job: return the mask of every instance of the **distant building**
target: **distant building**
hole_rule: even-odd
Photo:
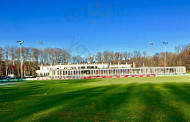
[[[86,64],[72,64],[60,65],[56,65],[44,66],[42,65],[39,67],[40,69],[36,71],[36,73],[38,77],[41,76],[49,76],[49,72],[52,70],[77,70],[92,69],[101,69],[116,68],[131,68],[131,64],[120,64],[118,63],[117,65],[113,65],[110,63],[111,64],[103,63],[96,63],[90,64],[84,63]]]
[[[60,65],[56,65],[44,66],[42,65],[38,68],[40,69],[36,71],[37,77],[41,77],[58,78],[71,78],[69,77],[76,78],[76,77],[79,78],[90,76],[90,77],[109,76],[117,76],[136,75],[145,75],[149,74],[162,75],[172,75],[185,74],[186,72],[186,68],[182,66],[183,67],[145,67],[133,68],[132,69],[131,64],[119,64],[104,63],[98,64],[100,63],[95,63],[91,64],[72,64]]]

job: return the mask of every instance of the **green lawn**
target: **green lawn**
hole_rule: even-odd
[[[166,77],[138,78],[105,79],[74,80],[66,80],[44,81],[31,81],[8,84],[0,84],[0,121],[40,121],[125,121],[153,121],[151,122],[160,121],[190,121],[190,76],[175,76],[171,77],[165,76]]]

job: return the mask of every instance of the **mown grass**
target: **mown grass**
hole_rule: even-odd
[[[12,85],[0,85],[0,121],[49,121],[181,121],[190,121],[190,76],[174,76],[172,77],[139,78],[104,79],[75,80],[37,81],[31,81],[19,83]]]

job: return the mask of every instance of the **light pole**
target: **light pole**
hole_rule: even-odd
[[[20,56],[21,68],[21,78],[23,77],[22,74],[23,74],[22,71],[23,73],[22,68],[22,50],[21,46],[24,41],[18,41],[16,42],[20,44]]]
[[[40,49],[40,65],[43,66],[42,56],[42,52],[41,45],[43,45],[43,41],[39,41]],[[40,77],[42,74],[40,69],[40,71]]]
[[[42,63],[42,52],[41,45],[43,45],[43,41],[39,41],[40,47],[40,63]]]
[[[149,43],[151,47],[151,67],[152,65],[152,50],[153,42],[149,42]]]
[[[164,66],[168,65],[167,64],[166,61],[166,45],[169,43],[167,42],[163,42],[163,43],[165,46],[165,57]]]
[[[152,48],[153,42],[149,42],[149,43],[151,47],[151,59],[152,57]]]

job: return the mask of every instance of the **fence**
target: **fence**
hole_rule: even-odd
[[[185,67],[142,67],[140,68],[124,68],[106,69],[74,69],[66,70],[62,69],[52,70],[49,71],[49,77],[52,78],[62,78],[79,77],[95,77],[112,76],[122,76],[139,75],[176,75],[185,74],[186,72],[186,71]]]

